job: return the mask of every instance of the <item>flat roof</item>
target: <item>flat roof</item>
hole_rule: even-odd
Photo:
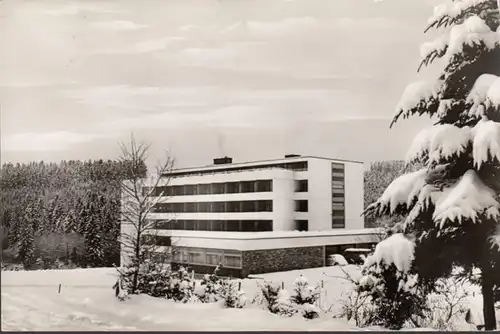
[[[179,173],[203,171],[217,170],[222,169],[222,170],[234,167],[234,168],[246,166],[253,166],[257,167],[264,164],[276,164],[290,162],[299,162],[311,159],[315,159],[328,160],[334,162],[346,162],[351,163],[364,164],[364,162],[360,161],[341,159],[335,159],[331,158],[314,156],[309,155],[307,156],[297,156],[286,158],[271,159],[242,162],[236,162],[221,164],[213,164],[196,167],[189,167],[176,169],[164,174],[166,175]]]
[[[175,247],[184,247],[198,249],[208,249],[236,251],[247,251],[260,250],[281,249],[303,247],[313,247],[317,246],[374,243],[380,241],[378,236],[380,231],[379,229],[355,229],[351,230],[335,230],[312,232],[287,231],[265,232],[218,232],[166,230],[158,230],[158,235],[170,236]]]
[[[369,235],[377,234],[381,232],[381,230],[376,228],[366,228],[362,229],[343,229],[323,231],[281,231],[259,232],[226,232],[204,231],[180,230],[169,230],[167,234],[173,237],[191,238],[212,239],[250,240],[267,239],[299,238],[325,237],[336,236],[346,236]]]

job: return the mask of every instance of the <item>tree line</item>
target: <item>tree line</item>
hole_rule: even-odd
[[[26,164],[4,164],[1,169],[0,206],[0,229],[2,245],[2,263],[22,263],[25,269],[42,268],[53,268],[56,263],[73,265],[83,267],[104,267],[120,263],[120,246],[119,241],[120,229],[121,181],[128,178],[132,170],[145,174],[147,169],[144,162],[131,168],[126,161],[98,160],[90,161],[64,161],[57,163],[34,162]]]

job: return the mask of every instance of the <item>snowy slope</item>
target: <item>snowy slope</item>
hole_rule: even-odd
[[[114,268],[48,271],[14,272],[2,272],[2,330],[194,330],[349,330],[355,327],[326,315],[311,322],[299,317],[291,318],[277,316],[258,308],[238,309],[223,309],[217,304],[180,304],[165,300],[142,296],[135,296],[130,300],[120,303],[114,296],[112,288],[115,281]],[[284,281],[286,287],[290,288],[299,274],[294,272],[265,275],[265,279],[270,279],[277,282]],[[257,279],[247,279],[242,282],[243,287],[250,299],[258,292]],[[325,277],[322,270],[315,270],[315,276],[309,281],[313,284]],[[58,284],[62,284],[61,293],[58,295]],[[336,294],[332,292],[331,300],[336,301]],[[330,278],[330,287],[336,286]],[[322,268],[335,275],[329,268]]]

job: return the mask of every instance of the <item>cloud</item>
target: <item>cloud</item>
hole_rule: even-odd
[[[103,135],[92,133],[78,133],[66,131],[57,131],[55,132],[37,133],[33,132],[25,133],[21,133],[5,136],[2,140],[2,151],[12,152],[13,151],[58,151],[70,149],[73,145],[87,143],[103,137]]]
[[[349,29],[348,31],[354,30],[358,32],[362,31],[369,34],[377,33],[373,30],[374,28],[388,30],[396,28],[400,29],[408,26],[404,21],[394,20],[393,18],[381,17],[365,17],[361,18],[347,17],[339,17],[323,20],[313,17],[291,17],[276,21],[249,21],[246,26],[251,36],[259,38],[266,37],[277,37],[281,38],[289,36],[290,37],[309,36],[315,32],[323,34],[328,32],[335,33],[347,33],[338,29]]]
[[[229,65],[228,63],[233,63],[234,59],[237,54],[234,50],[226,48],[187,48],[178,53],[178,60],[181,65],[188,66],[207,66],[220,64],[224,64]]]
[[[82,2],[73,3],[72,4],[56,8],[57,9],[46,10],[43,12],[47,15],[54,16],[60,16],[77,15],[85,12],[102,13],[117,13],[122,12],[116,9],[112,9],[108,7],[101,5],[93,5],[88,3]]]
[[[121,47],[117,47],[98,50],[93,54],[116,55],[137,55],[158,52],[166,50],[175,43],[181,42],[186,40],[186,38],[182,36],[169,36],[165,37],[146,40],[133,44]]]
[[[276,21],[265,22],[259,21],[251,21],[247,23],[247,27],[249,31],[252,35],[263,36],[277,36],[299,34],[303,34],[311,30],[320,28],[320,23],[318,19],[310,17],[294,17]]]
[[[118,21],[104,22],[98,22],[93,24],[96,28],[119,31],[127,31],[138,30],[148,27],[145,25],[143,25],[135,23],[131,21],[122,21],[116,20]]]

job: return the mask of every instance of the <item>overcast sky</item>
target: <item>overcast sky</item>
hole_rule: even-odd
[[[228,155],[239,161],[275,158],[292,153],[369,161],[403,158],[413,136],[429,121],[417,118],[402,122],[390,131],[389,125],[396,104],[407,83],[420,79],[416,74],[420,44],[430,38],[422,33],[436,0],[424,0],[284,0],[115,0],[45,1],[2,0],[0,4],[0,81],[2,162],[13,161],[116,158],[119,153],[117,141],[126,138],[132,130],[137,137],[152,143],[151,158],[156,160],[166,148],[176,157],[178,168],[209,163],[213,157]]]

